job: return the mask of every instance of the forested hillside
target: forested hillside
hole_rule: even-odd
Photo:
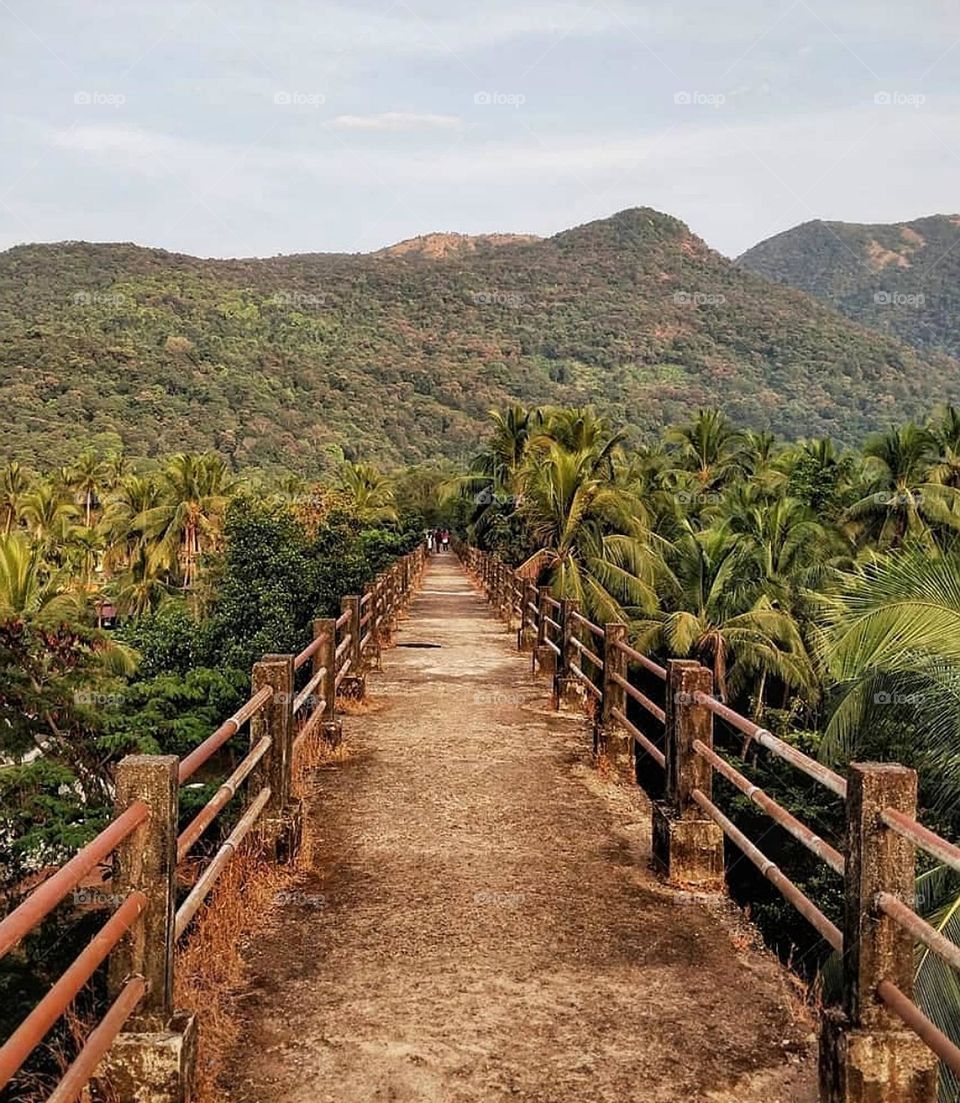
[[[768,279],[797,288],[827,302],[857,322],[909,343],[922,350],[943,350],[956,357],[960,351],[960,216],[932,216],[907,223],[872,225],[815,221],[805,223],[756,245],[739,258],[739,265]]]
[[[541,240],[522,238],[455,239],[360,256],[313,254],[259,260],[209,261],[128,245],[57,244],[15,247],[0,256],[0,424],[6,457],[48,465],[69,462],[83,449],[154,456],[176,450],[219,449],[234,467],[289,468],[319,474],[347,457],[409,462],[440,454],[459,458],[474,450],[486,410],[507,401],[570,404],[592,401],[626,421],[634,434],[652,431],[705,405],[721,404],[738,422],[791,435],[830,434],[847,441],[957,393],[960,363],[939,354],[924,356],[856,326],[794,291],[771,286],[710,250],[680,222],[651,210],[639,208]]]

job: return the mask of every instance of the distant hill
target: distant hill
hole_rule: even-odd
[[[912,344],[915,348],[944,350],[954,356],[960,355],[960,215],[937,215],[906,223],[872,225],[816,221],[805,223],[754,246],[737,260],[742,267],[769,279],[801,290],[825,301],[853,320]]]
[[[893,340],[867,331],[795,291],[771,285],[713,252],[679,221],[649,209],[634,209],[545,239],[438,235],[369,255],[311,254],[252,260],[203,260],[128,244],[23,245],[0,254],[0,452],[40,465],[66,462],[85,446],[147,455],[215,446],[240,466],[285,467],[315,475],[349,455],[389,462],[467,455],[478,445],[487,409],[505,403],[596,403],[641,434],[692,414],[700,404],[722,404],[740,423],[795,434],[831,434],[845,441],[958,393],[960,362],[939,354],[920,354]]]

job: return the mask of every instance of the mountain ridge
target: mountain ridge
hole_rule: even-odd
[[[290,468],[313,476],[357,455],[389,463],[464,457],[479,444],[488,408],[509,403],[594,404],[630,426],[634,440],[691,415],[698,406],[720,404],[740,423],[793,435],[830,434],[844,441],[945,400],[960,384],[960,362],[936,353],[922,354],[852,323],[803,295],[733,265],[672,216],[639,206],[540,240],[513,237],[425,256],[419,248],[391,254],[310,253],[268,258],[209,260],[128,244],[21,245],[0,255],[0,375],[6,400],[0,419],[7,454],[34,464],[67,462],[86,443],[103,452],[121,449],[148,457],[179,449],[218,448],[238,467]]]
[[[852,320],[903,341],[920,350],[940,350],[957,357],[960,352],[960,214],[934,214],[905,222],[874,224],[818,220],[807,221],[755,245],[736,259],[737,265],[776,283],[790,286],[825,302]]]

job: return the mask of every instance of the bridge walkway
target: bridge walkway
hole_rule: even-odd
[[[345,721],[346,759],[320,771],[309,803],[312,863],[249,952],[249,986],[241,998],[244,1043],[228,1070],[229,1098],[237,1103],[461,1103],[502,1100],[679,1103],[811,1103],[815,1098],[813,1025],[780,965],[759,947],[729,902],[694,897],[663,886],[648,869],[650,812],[642,792],[596,772],[583,718],[552,713],[544,680],[533,681],[529,664],[451,555],[435,557],[380,672],[368,675],[369,711]]]

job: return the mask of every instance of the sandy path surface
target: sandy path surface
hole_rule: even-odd
[[[640,791],[601,779],[590,763],[590,741],[583,721],[548,712],[545,683],[532,681],[528,660],[472,588],[453,556],[435,558],[380,673],[367,680],[376,711],[344,721],[351,757],[319,772],[308,812],[318,841],[313,868],[250,952],[250,986],[242,1001],[245,1043],[228,1072],[229,1098],[239,1103],[331,1103],[496,1101],[711,1101],[812,1103],[815,1097],[810,1023],[777,962],[754,947],[731,904],[697,899],[661,886],[649,871],[649,809]]]

